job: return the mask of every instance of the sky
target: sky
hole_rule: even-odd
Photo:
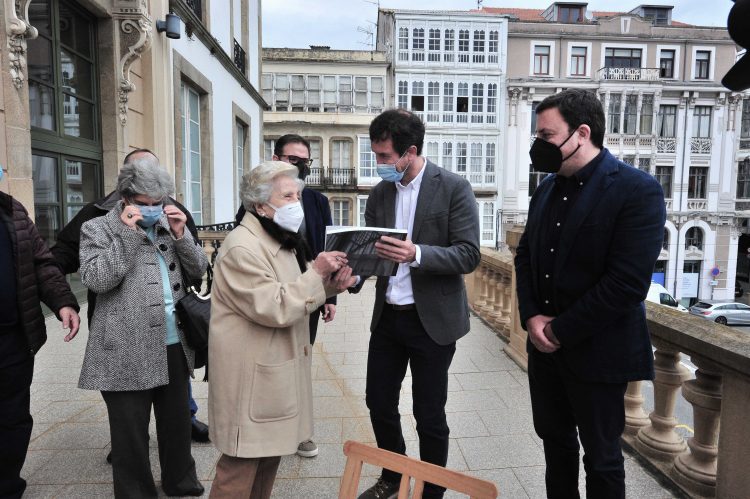
[[[262,0],[262,47],[309,48],[309,45],[329,45],[332,49],[355,50],[370,50],[370,36],[365,31],[376,33],[378,0]],[[673,20],[704,26],[726,26],[727,15],[733,4],[732,0],[588,0],[588,9],[600,11],[628,11],[642,4],[662,4],[674,6]],[[380,7],[415,10],[455,10],[468,11],[477,8],[477,0],[380,0]],[[547,8],[555,0],[482,0],[482,6],[489,7]]]

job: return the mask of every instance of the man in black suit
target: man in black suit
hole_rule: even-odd
[[[302,192],[302,200],[304,219],[299,231],[303,235],[311,250],[314,258],[325,249],[325,238],[326,226],[333,225],[328,198],[321,193],[306,187]],[[295,165],[299,171],[298,176],[303,182],[310,172],[310,166],[313,161],[310,157],[310,142],[298,134],[286,134],[275,141],[273,160],[286,162]],[[327,299],[324,305],[309,315],[310,345],[314,345],[320,316],[326,322],[332,321],[336,313],[336,296]],[[312,439],[299,444],[297,454],[302,457],[315,457],[319,452],[318,447]],[[241,206],[236,215],[236,223],[240,223],[245,214],[245,208]]]
[[[80,266],[79,255],[81,226],[87,221],[107,214],[121,198],[117,192],[113,191],[103,198],[85,205],[63,228],[57,236],[56,243],[51,249],[57,264],[64,274],[70,274],[78,271]],[[191,433],[193,441],[204,442],[209,441],[208,432],[208,426],[196,418],[196,414],[198,410],[197,404],[193,398],[191,384],[188,383],[191,420]],[[187,216],[186,227],[191,233],[196,242],[198,239],[198,233],[193,218],[187,209],[177,201],[170,198],[170,202],[179,208]],[[123,164],[148,156],[158,160],[155,154],[150,150],[142,148],[129,152],[123,160]],[[90,325],[94,312],[96,303],[96,293],[88,289],[87,296],[88,303],[87,316]],[[111,463],[111,452],[107,457],[107,461]],[[196,283],[196,287],[200,287],[200,283]]]
[[[472,272],[480,262],[478,210],[472,188],[467,180],[438,166],[422,155],[425,128],[418,116],[402,109],[393,109],[382,113],[371,122],[369,134],[379,174],[383,180],[372,189],[367,201],[365,216],[367,226],[407,229],[406,241],[385,236],[375,245],[379,256],[398,263],[396,276],[378,276],[369,343],[366,388],[366,401],[378,447],[402,454],[406,451],[398,408],[401,387],[408,365],[411,369],[413,407],[419,441],[420,459],[444,467],[448,456],[449,432],[445,411],[449,369],[456,347],[456,341],[469,332],[469,310],[463,276]],[[400,475],[385,468],[379,480],[362,494],[358,499],[386,499],[398,495]],[[429,483],[424,488],[424,498],[442,498],[445,489]],[[354,291],[362,288],[361,279]]]
[[[551,173],[539,186],[531,199],[528,220],[515,257],[518,303],[521,323],[528,333],[528,373],[535,430],[545,446],[547,496],[551,498],[578,498],[579,437],[583,446],[587,498],[625,498],[625,475],[620,440],[625,425],[624,396],[628,381],[654,379],[653,357],[643,301],[647,294],[654,266],[661,247],[666,214],[662,189],[653,177],[616,159],[603,146],[605,119],[603,110],[594,93],[574,88],[548,97],[536,107],[537,119],[536,139],[530,152],[534,169]]]

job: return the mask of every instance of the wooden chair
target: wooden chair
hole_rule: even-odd
[[[451,470],[399,454],[367,445],[354,441],[347,441],[344,445],[344,454],[348,457],[339,493],[339,499],[352,499],[356,498],[363,462],[398,472],[402,474],[398,499],[407,499],[409,495],[409,485],[411,477],[415,480],[412,498],[421,499],[425,482],[433,483],[467,495],[473,499],[494,499],[498,497],[497,487],[491,482],[473,477]]]

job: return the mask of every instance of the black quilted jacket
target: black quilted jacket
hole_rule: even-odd
[[[79,306],[64,276],[57,265],[46,243],[41,237],[23,205],[5,193],[0,192],[0,222],[5,224],[13,245],[13,253],[17,282],[17,302],[20,324],[26,336],[31,354],[34,355],[46,341],[46,330],[40,300],[57,314],[62,307],[69,306],[78,311]]]

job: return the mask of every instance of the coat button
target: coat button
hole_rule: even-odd
[[[168,248],[166,244],[162,243],[159,245],[159,249],[164,252],[168,250]]]
[[[181,286],[180,283],[176,283],[173,287],[174,292],[179,290]]]
[[[176,269],[176,265],[173,261],[171,264],[170,262],[169,269],[170,271],[174,271]]]

